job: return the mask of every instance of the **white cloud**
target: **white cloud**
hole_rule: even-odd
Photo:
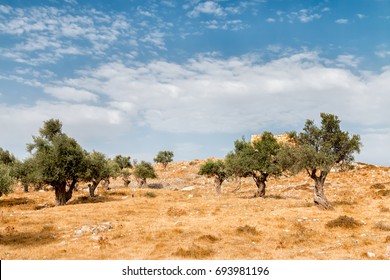
[[[69,87],[76,86],[83,89],[105,95],[116,104],[127,102],[134,122],[138,122],[157,130],[171,132],[238,132],[275,125],[287,126],[310,116],[317,116],[320,111],[338,113],[351,122],[370,125],[385,125],[383,118],[390,117],[387,109],[390,99],[385,91],[385,84],[390,82],[390,70],[379,75],[363,76],[355,75],[341,65],[355,66],[359,60],[351,56],[340,56],[333,64],[339,67],[326,66],[330,61],[321,58],[315,53],[306,52],[284,57],[262,64],[250,56],[224,60],[212,57],[201,57],[193,59],[182,65],[174,63],[159,61],[133,66],[127,66],[122,63],[107,64],[84,74],[83,78],[64,81]]]
[[[306,9],[301,9],[303,10],[300,10],[297,16],[300,21],[304,23],[307,23],[312,21],[316,19],[320,19],[321,17],[322,16],[316,13],[310,13],[312,12]]]
[[[57,118],[61,120],[63,124],[63,131],[76,139],[82,146],[88,150],[96,148],[97,143],[104,139],[104,141],[110,141],[130,128],[130,124],[120,111],[112,109],[80,104],[62,103],[38,102],[32,106],[16,105],[18,106],[11,106],[0,104],[0,126],[7,132],[2,135],[0,142],[0,147],[5,147],[17,155],[21,160],[27,156],[26,148],[26,144],[32,142],[32,135],[38,135],[38,131],[44,121],[53,118]]]
[[[0,5],[0,13],[9,14],[11,12],[12,8],[10,6]]]
[[[358,13],[358,14],[355,15],[360,19],[366,18],[366,15]]]
[[[75,0],[64,0],[65,2],[73,5],[77,5],[79,3]]]
[[[339,55],[336,60],[339,65],[339,66],[343,67],[344,66],[349,66],[355,68],[359,65],[360,61],[360,59],[355,57],[356,56],[350,55]]]
[[[385,48],[383,45],[380,49],[381,50],[376,51],[375,54],[379,57],[383,58],[388,57],[390,56],[390,50]]]
[[[23,9],[11,9],[8,14],[0,18],[0,33],[6,34],[15,37],[14,44],[7,48],[4,47],[0,55],[9,59],[13,59],[17,62],[35,65],[42,63],[54,63],[68,55],[85,55],[100,56],[104,54],[107,49],[120,40],[136,40],[137,35],[135,29],[131,24],[131,20],[119,13],[102,13],[93,9],[89,10],[81,9],[75,16],[70,7],[59,9],[51,7],[32,7]]]
[[[312,7],[314,8],[306,9],[302,9],[298,11],[294,11],[287,13],[286,13],[282,11],[277,11],[276,14],[277,15],[280,22],[284,22],[286,20],[291,23],[292,23],[297,20],[303,23],[308,23],[321,18],[321,14],[314,12],[316,11],[316,7]],[[271,17],[269,22],[273,22]]]
[[[160,31],[153,31],[140,40],[141,42],[148,43],[157,47],[162,50],[166,50],[164,38],[166,34]]]
[[[348,19],[340,18],[342,19],[337,19],[335,22],[338,24],[348,24],[349,22],[349,20]]]
[[[367,73],[360,75],[350,71],[347,67],[354,66],[359,62],[356,57],[348,55],[339,56],[335,61],[324,59],[316,52],[302,52],[288,55],[263,63],[258,57],[251,55],[222,59],[217,56],[199,56],[181,64],[157,60],[146,63],[127,64],[120,61],[102,64],[97,68],[77,72],[77,77],[56,82],[46,86],[44,90],[62,102],[38,102],[32,106],[20,106],[0,105],[0,124],[9,134],[2,136],[0,145],[9,149],[9,145],[24,145],[31,140],[31,135],[36,133],[43,120],[54,117],[59,118],[69,127],[70,134],[91,149],[96,141],[104,142],[111,141],[118,135],[124,135],[133,127],[148,131],[183,134],[188,133],[232,133],[239,136],[247,132],[261,132],[265,130],[277,132],[294,129],[300,130],[307,118],[318,118],[320,112],[335,113],[350,129],[351,133],[364,133],[365,147],[375,147],[374,139],[388,139],[390,111],[390,97],[387,91],[390,80],[390,68],[386,68],[380,73]],[[196,145],[193,141],[184,140],[175,146],[184,154],[197,153],[201,147]],[[368,158],[369,150],[365,149],[360,158]],[[372,133],[367,129],[372,128],[383,128]],[[81,102],[97,102],[89,105]]]
[[[96,102],[98,101],[98,96],[88,91],[84,90],[82,90],[70,87],[47,87],[43,90],[47,93],[60,100],[68,101],[81,102],[89,101]]]
[[[217,3],[213,1],[207,1],[205,2],[199,3],[194,9],[186,14],[190,17],[197,17],[201,14],[206,14],[218,16],[224,16],[227,14],[226,13],[222,7]]]
[[[220,21],[216,20],[211,20],[209,21],[203,21],[201,22],[206,28],[211,29],[218,29],[235,31],[244,29],[248,27],[249,26],[245,24],[240,20],[224,20]]]

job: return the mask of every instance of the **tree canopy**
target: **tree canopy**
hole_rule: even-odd
[[[166,168],[169,163],[173,161],[174,153],[171,151],[160,151],[154,159],[154,162],[163,164],[164,168]]]

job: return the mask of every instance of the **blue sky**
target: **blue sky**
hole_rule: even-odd
[[[319,120],[320,111],[338,115],[343,129],[362,136],[363,148],[356,160],[383,165],[390,165],[390,109],[390,1],[287,1],[267,0],[229,1],[225,0],[151,1],[124,0],[116,1],[83,1],[79,0],[45,1],[0,0],[0,122],[1,128],[0,147],[9,150],[21,159],[27,157],[26,146],[38,132],[44,120],[57,117],[62,121],[64,132],[73,137],[86,149],[102,151],[109,156],[120,154],[151,161],[159,150],[173,150],[177,161],[211,157],[222,157],[233,148],[234,140],[267,131],[277,134],[292,130],[301,131],[306,119]]]

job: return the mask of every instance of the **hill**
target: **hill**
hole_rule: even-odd
[[[130,183],[130,188],[124,187],[119,179],[111,182],[112,190],[106,190],[99,186],[96,198],[90,200],[83,184],[66,206],[54,207],[54,195],[52,191],[45,191],[24,193],[21,188],[16,188],[15,192],[0,199],[0,256],[1,260],[12,259],[184,259],[345,259],[390,259],[390,168],[358,163],[353,170],[329,173],[325,189],[326,195],[335,207],[333,211],[322,211],[313,204],[312,191],[312,180],[302,173],[292,177],[269,178],[265,198],[253,198],[256,186],[249,178],[241,181],[241,188],[234,192],[239,182],[233,181],[223,183],[222,195],[217,195],[214,189],[213,180],[197,175],[202,159],[189,162],[170,163],[167,168],[156,166],[159,179],[147,181],[153,188],[137,188],[136,182]]]

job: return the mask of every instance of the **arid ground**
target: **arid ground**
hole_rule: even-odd
[[[256,187],[251,179],[243,179],[240,190],[233,192],[237,185],[237,181],[224,182],[221,195],[216,195],[213,180],[197,175],[201,159],[188,162],[179,162],[168,165],[167,169],[156,165],[159,178],[147,183],[162,184],[163,188],[138,188],[134,180],[128,188],[123,186],[120,179],[111,181],[112,190],[97,189],[97,198],[90,199],[83,183],[66,206],[54,207],[54,191],[45,191],[24,193],[20,187],[16,187],[14,193],[0,198],[0,258],[21,260],[68,259],[86,260],[109,259],[125,260],[174,259],[221,259],[225,260],[242,259],[294,260],[298,259],[325,260],[390,259],[390,168],[358,164],[354,170],[330,173],[326,182],[325,192],[335,209],[325,212],[314,205],[312,196],[313,182],[304,172],[293,177],[271,178],[268,182],[265,198],[252,198]]]

